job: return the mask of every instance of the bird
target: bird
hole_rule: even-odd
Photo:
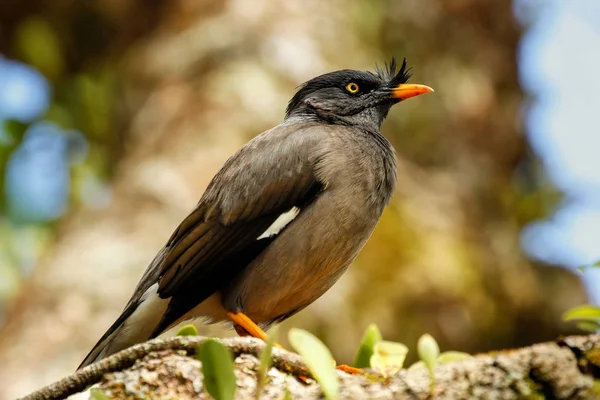
[[[282,123],[253,138],[227,160],[211,181],[195,207],[177,228],[147,268],[122,313],[83,360],[79,369],[128,347],[155,337],[185,321],[202,318],[206,323],[229,322],[240,336],[248,335],[267,340],[265,330],[299,312],[324,294],[348,268],[371,235],[394,191],[397,179],[395,149],[379,131],[392,106],[402,101],[433,91],[429,86],[407,83],[413,74],[405,58],[400,66],[393,57],[390,62],[372,72],[346,69],[320,75],[302,84],[289,102]]]

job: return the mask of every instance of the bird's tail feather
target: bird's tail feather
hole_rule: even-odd
[[[85,358],[79,367],[79,369],[101,359],[135,344],[143,342],[154,336],[153,333],[161,321],[169,303],[169,299],[161,299],[158,294],[158,284],[153,284],[136,300],[131,300],[121,315],[117,320],[107,331]]]
[[[113,353],[107,354],[107,350],[110,348],[114,338],[118,334],[121,327],[124,321],[119,321],[118,319],[119,325],[113,324],[113,325],[96,344],[92,349],[87,355],[77,369],[81,369]]]
[[[120,316],[104,334],[84,359],[78,368],[80,369],[112,354],[139,342],[147,340],[162,316],[169,300],[159,299],[157,282],[160,266],[166,256],[168,249],[162,248],[146,270],[133,295]]]

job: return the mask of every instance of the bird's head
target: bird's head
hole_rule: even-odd
[[[294,97],[290,100],[286,112],[286,118],[297,116],[304,116],[321,120],[329,123],[362,126],[372,129],[379,129],[391,106],[403,100],[433,91],[429,86],[407,83],[412,74],[406,63],[406,58],[399,69],[394,58],[382,69],[377,67],[375,73],[365,71],[349,70],[341,70],[325,74],[314,78],[301,85]]]

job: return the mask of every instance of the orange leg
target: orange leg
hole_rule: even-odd
[[[234,328],[239,336],[252,336],[260,339],[266,342],[268,338],[267,334],[255,323],[247,316],[242,313],[237,313],[227,312],[226,316],[234,322]],[[360,373],[360,369],[345,365],[339,365],[335,368],[350,374],[356,374]],[[282,347],[282,346],[276,343],[275,346]]]
[[[227,312],[227,317],[233,321],[237,325],[243,329],[246,333],[253,337],[258,338],[264,341],[268,340],[267,334],[255,323],[248,317],[242,313],[237,313]],[[239,335],[241,333],[236,326],[236,331]]]

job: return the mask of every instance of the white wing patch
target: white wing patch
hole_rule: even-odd
[[[139,305],[128,319],[124,323],[119,334],[119,340],[136,343],[147,340],[162,318],[167,308],[170,298],[162,299],[158,296],[158,282],[149,288],[141,297]]]
[[[278,234],[291,222],[297,217],[301,209],[297,207],[292,207],[289,211],[283,213],[268,227],[266,231],[261,234],[257,239],[258,240],[265,238],[269,238]]]

